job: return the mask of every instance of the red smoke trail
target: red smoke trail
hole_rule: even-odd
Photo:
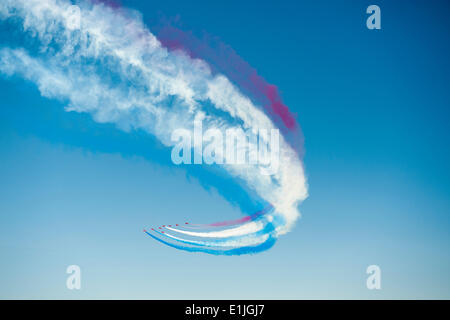
[[[268,114],[280,128],[284,134],[291,138],[290,144],[302,155],[303,136],[299,126],[294,116],[283,102],[275,85],[270,84],[261,76],[229,46],[217,39],[206,34],[202,40],[197,38],[190,32],[183,31],[169,24],[160,29],[157,36],[163,46],[171,50],[181,50],[188,54],[191,58],[198,58],[206,61],[211,67],[213,71],[222,73],[235,83],[242,89],[253,96],[253,98],[263,106]]]
[[[263,209],[253,214],[239,219],[226,221],[202,225],[195,225],[197,226],[214,227],[229,226],[234,225],[241,224],[245,222],[252,221],[259,217],[259,216],[263,215],[273,208],[273,207],[274,206],[270,205]]]

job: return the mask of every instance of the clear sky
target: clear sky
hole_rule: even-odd
[[[187,220],[202,222],[227,220],[243,216],[237,203],[243,192],[231,183],[219,180],[213,188],[205,187],[202,175],[170,164],[170,153],[145,132],[122,132],[113,125],[96,123],[89,115],[63,111],[64,104],[41,96],[35,85],[18,78],[0,76],[0,298],[57,298],[236,299],[358,298],[362,299],[417,298],[450,298],[450,130],[450,62],[448,5],[447,1],[228,1],[168,0],[157,2],[123,0],[120,5],[140,11],[148,28],[157,30],[164,20],[177,18],[182,29],[201,35],[203,30],[228,44],[269,82],[277,85],[285,103],[296,116],[305,137],[305,168],[309,186],[309,197],[300,205],[301,217],[292,231],[281,238],[270,250],[254,255],[228,257],[178,251],[156,242],[142,232],[143,227]],[[366,267],[373,264],[380,266],[382,273],[382,290],[367,290],[366,285]],[[66,267],[73,264],[80,265],[82,273],[82,290],[66,289]],[[381,30],[367,30],[365,8],[376,3],[381,9]],[[15,40],[11,25],[0,24],[0,46],[10,46]]]

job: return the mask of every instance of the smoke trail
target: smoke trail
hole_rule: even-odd
[[[196,37],[190,32],[184,31],[172,25],[172,22],[168,21],[158,32],[158,38],[164,46],[173,51],[178,50],[182,50],[188,54],[191,58],[199,58],[208,61],[214,73],[222,73],[235,83],[264,107],[266,111],[281,129],[287,128],[282,131],[293,139],[292,144],[295,149],[302,154],[302,147],[303,139],[300,128],[288,108],[283,102],[278,92],[278,88],[274,85],[270,84],[263,78],[229,46],[222,42],[216,37],[206,34],[200,39]]]
[[[0,19],[21,25],[29,44],[28,49],[5,47],[0,50],[0,72],[8,76],[17,75],[36,84],[42,96],[62,101],[67,111],[90,113],[95,121],[102,123],[115,123],[118,128],[127,131],[140,129],[154,135],[167,147],[174,146],[171,135],[175,129],[182,128],[193,130],[194,120],[202,119],[204,130],[217,129],[224,133],[227,129],[240,129],[254,132],[262,128],[269,130],[278,128],[275,123],[265,112],[263,108],[246,96],[224,75],[214,73],[205,61],[193,58],[179,51],[171,53],[145,26],[138,12],[87,1],[79,1],[79,7],[74,8],[69,0],[3,0],[0,4]],[[240,221],[236,224],[221,224],[224,229],[189,234],[181,228],[171,228],[170,233],[156,231],[148,234],[159,241],[179,249],[217,254],[238,254],[256,252],[270,248],[278,236],[290,230],[299,215],[297,205],[308,196],[302,163],[298,154],[282,135],[279,143],[280,151],[280,168],[273,176],[262,175],[259,164],[230,165],[225,163],[221,166],[231,176],[244,182],[249,189],[270,205],[270,212]],[[259,137],[267,142],[267,137]],[[38,49],[33,45],[39,43]]]

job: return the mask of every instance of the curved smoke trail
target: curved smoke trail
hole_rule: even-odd
[[[18,48],[4,46],[0,51],[0,72],[8,76],[17,75],[36,84],[42,96],[59,100],[67,104],[66,111],[90,113],[95,121],[113,123],[125,131],[140,129],[154,135],[167,147],[175,146],[171,136],[175,129],[184,128],[192,131],[196,120],[202,120],[204,130],[215,129],[224,132],[230,128],[253,132],[263,128],[269,131],[279,127],[275,118],[260,105],[245,95],[223,74],[214,72],[204,60],[193,57],[179,50],[172,51],[165,47],[145,26],[138,12],[90,1],[78,1],[75,8],[69,0],[2,0],[0,4],[0,19],[22,27],[26,44]],[[288,232],[299,215],[297,205],[308,196],[303,166],[298,152],[282,134],[279,143],[279,169],[272,175],[261,175],[263,165],[250,163],[238,165],[220,164],[231,177],[245,182],[246,187],[259,196],[269,206],[264,212],[236,221],[197,226],[195,231],[186,226],[164,227],[145,232],[158,241],[179,249],[217,254],[239,254],[257,252],[271,247],[279,235]],[[294,128],[296,124],[286,107],[282,104],[271,86],[265,94],[271,102],[272,111],[280,117],[288,128]],[[264,143],[269,144],[267,137],[260,136]]]
[[[280,129],[291,145],[301,156],[303,153],[303,136],[299,126],[290,110],[282,101],[279,95],[277,87],[268,83],[258,74],[256,70],[245,61],[228,45],[224,43],[218,38],[204,33],[201,39],[194,36],[192,32],[182,30],[173,25],[177,23],[169,20],[162,27],[158,28],[157,36],[159,40],[164,46],[173,51],[180,50],[187,53],[191,58],[200,59],[207,61],[213,73],[219,74],[223,74],[239,86],[240,89],[251,95],[252,99],[258,104],[262,106],[264,110]]]

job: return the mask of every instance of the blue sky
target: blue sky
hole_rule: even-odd
[[[154,241],[142,233],[143,227],[188,219],[201,222],[226,220],[242,216],[239,209],[226,199],[240,199],[241,190],[226,181],[218,180],[225,190],[208,190],[202,187],[202,174],[187,177],[184,169],[175,167],[166,160],[169,153],[150,136],[140,132],[125,133],[112,125],[95,123],[89,115],[64,112],[62,103],[41,97],[35,86],[17,78],[0,77],[0,298],[145,298],[156,299],[209,298],[265,298],[269,299],[326,298],[450,298],[450,237],[449,102],[449,37],[448,4],[443,1],[378,1],[382,14],[382,30],[368,30],[365,25],[367,6],[374,3],[362,1],[223,1],[166,1],[159,4],[124,0],[121,5],[139,10],[150,29],[158,27],[162,17],[180,17],[182,28],[200,34],[204,31],[217,36],[232,47],[266,79],[278,86],[284,101],[297,116],[305,137],[305,165],[310,197],[300,206],[302,216],[293,231],[282,237],[271,250],[250,256],[221,257],[177,251]],[[366,267],[373,263],[382,269],[382,289],[371,291],[366,288]],[[82,290],[66,289],[66,266],[78,264],[82,271]],[[13,41],[5,26],[1,26],[0,39],[3,47]]]

